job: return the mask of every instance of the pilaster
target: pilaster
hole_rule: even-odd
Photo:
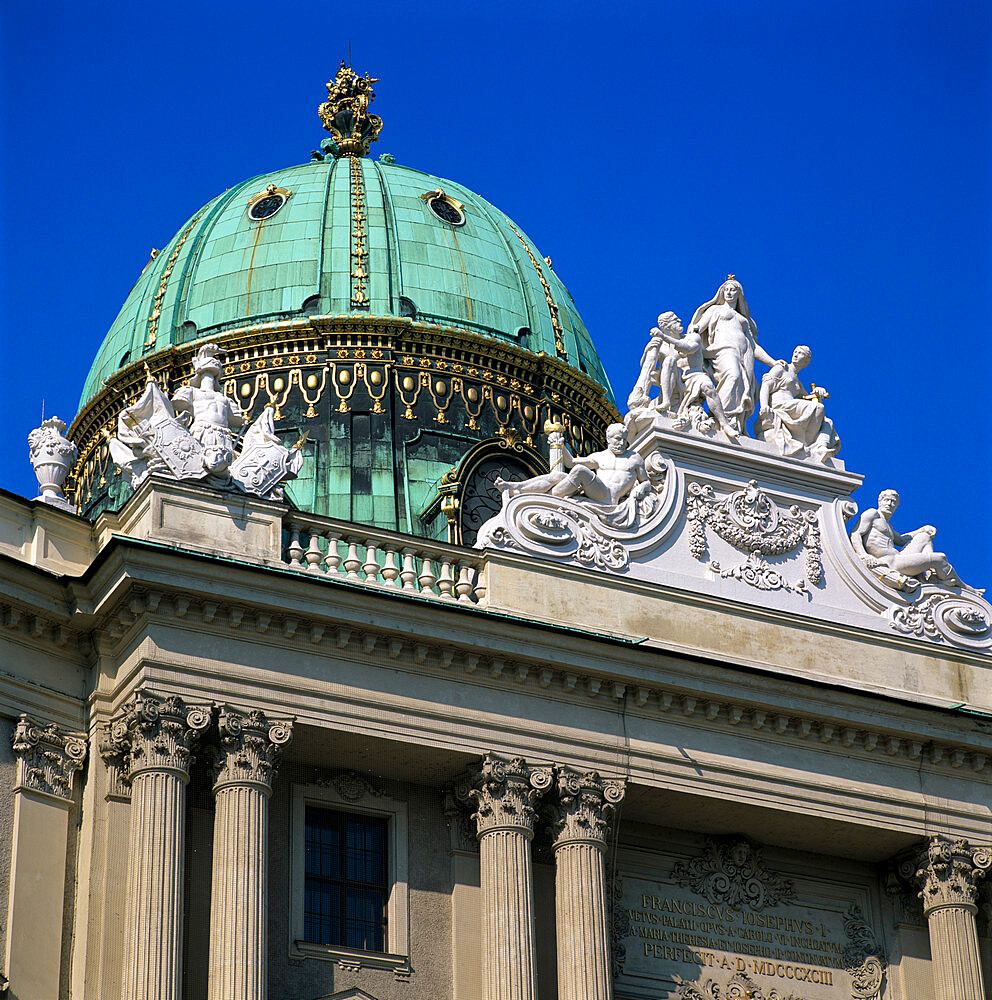
[[[73,801],[73,779],[82,767],[87,753],[85,734],[61,731],[56,724],[43,725],[22,714],[13,735],[12,745],[16,760],[13,831],[6,938],[6,978],[12,995],[22,1000],[45,1000],[59,995],[63,918],[69,816]]]
[[[560,1000],[612,1000],[612,992],[604,857],[610,815],[623,799],[625,789],[622,781],[602,778],[595,772],[577,773],[564,768],[557,768],[558,801],[551,807],[553,842],[556,866],[556,907],[558,994]]]
[[[180,698],[139,690],[110,724],[108,737],[100,751],[131,785],[131,815],[124,934],[123,1000],[180,1000],[183,909],[183,866],[186,796],[192,748],[211,722],[211,706],[188,705]]]
[[[264,1000],[267,991],[266,930],[268,916],[267,891],[268,805],[278,754],[292,737],[292,721],[269,721],[260,710],[243,711],[226,706],[221,709],[218,722],[219,747],[214,750],[214,791],[216,802],[213,849],[208,1000]]]
[[[992,850],[986,847],[972,847],[967,841],[939,836],[931,839],[925,852],[920,856],[916,876],[922,888],[920,894],[929,929],[935,1000],[984,1000],[985,995],[975,925],[977,882],[992,866]]]

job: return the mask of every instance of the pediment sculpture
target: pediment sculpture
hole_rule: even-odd
[[[813,356],[804,344],[794,350],[791,361],[775,360],[758,342],[758,333],[740,284],[730,274],[713,298],[697,307],[683,336],[681,321],[673,311],[661,314],[641,358],[640,374],[628,399],[628,408],[635,419],[652,414],[667,415],[674,430],[692,429],[707,435],[719,430],[731,442],[747,436],[747,422],[757,413],[753,428],[753,439],[766,442],[780,455],[825,464],[839,452],[841,443],[831,420],[825,414],[823,402],[830,394],[813,384],[808,391],[799,376]],[[756,360],[769,367],[758,385],[755,373]],[[658,396],[651,398],[652,387],[658,388]]]
[[[495,481],[503,495],[502,511],[483,525],[479,532],[475,547],[515,548],[557,557],[571,557],[580,564],[618,570],[626,568],[635,545],[652,534],[673,505],[663,500],[674,492],[674,471],[670,463],[655,453],[646,460],[628,446],[626,426],[618,422],[607,428],[608,448],[587,456],[573,456],[564,444],[564,428],[559,424],[545,424],[551,455],[551,472],[519,482]]]
[[[962,581],[945,554],[934,549],[935,528],[930,524],[903,534],[895,530],[890,522],[900,500],[898,492],[888,488],[879,494],[878,507],[864,510],[849,535],[850,548],[863,568],[885,588],[898,593],[902,600],[892,602],[883,612],[894,631],[937,642],[944,641],[967,648],[986,649],[992,647],[992,606],[983,598],[984,590],[971,587]]]
[[[282,498],[281,482],[296,477],[302,465],[302,439],[288,449],[275,434],[273,409],[269,407],[246,429],[238,453],[235,444],[235,431],[245,426],[244,415],[233,400],[214,386],[222,371],[219,347],[209,343],[199,349],[193,361],[194,373],[188,385],[182,387],[169,399],[150,373],[143,394],[136,403],[120,412],[116,437],[109,438],[110,456],[129,478],[135,488],[151,474],[179,480],[201,481],[215,488],[235,490],[272,499]]]
[[[899,492],[887,488],[878,495],[878,507],[865,509],[850,535],[851,542],[859,557],[868,569],[894,589],[906,591],[918,589],[922,583],[931,581],[950,588],[972,589],[963,584],[944,553],[934,551],[933,544],[936,528],[928,525],[904,534],[897,532],[889,522],[900,501]]]

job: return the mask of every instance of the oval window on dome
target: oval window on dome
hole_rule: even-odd
[[[247,211],[248,218],[254,221],[262,221],[272,217],[281,209],[288,199],[292,192],[283,188],[278,188],[274,184],[270,184],[265,191],[258,193],[249,200]]]
[[[465,224],[465,215],[459,206],[450,199],[443,196],[434,196],[429,200],[428,205],[433,214],[442,221],[453,226],[460,226]]]
[[[466,220],[463,204],[454,198],[446,194],[441,187],[424,193],[420,196],[435,217],[452,226],[463,226]]]

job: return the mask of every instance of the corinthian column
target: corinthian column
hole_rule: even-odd
[[[288,721],[269,722],[260,710],[242,711],[226,707],[221,710],[218,725],[220,744],[214,759],[214,791],[216,803],[213,845],[208,1000],[264,1000],[267,990],[267,968],[266,964],[268,804],[278,751],[291,739],[292,723]]]
[[[609,815],[624,797],[623,781],[602,779],[595,771],[580,774],[558,768],[558,802],[552,809],[556,879],[558,1000],[613,1000],[607,919],[605,867],[604,862]]]
[[[126,905],[124,919],[123,1000],[180,1000],[183,910],[183,872],[186,790],[193,742],[210,725],[210,707],[186,705],[180,697],[163,697],[144,691],[137,693],[110,726],[109,738],[100,749],[107,760],[117,763],[131,786],[131,808]]]
[[[975,921],[976,905],[976,883],[992,865],[992,852],[987,848],[973,848],[965,840],[934,837],[920,861],[916,876],[922,886],[920,894],[929,929],[935,1000],[984,1000],[985,995],[979,956]]]
[[[553,782],[551,768],[530,766],[520,757],[506,762],[490,754],[469,783],[458,790],[459,797],[476,803],[475,819],[480,847],[480,874],[482,897],[482,931],[484,1000],[536,1000],[533,897],[530,844],[533,834],[536,800]]]

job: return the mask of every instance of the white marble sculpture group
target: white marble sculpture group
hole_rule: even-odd
[[[562,425],[548,423],[551,472],[522,482],[501,483],[503,507],[479,532],[476,546],[512,550],[667,583],[680,578],[688,585],[701,576],[719,590],[723,581],[735,581],[745,589],[765,592],[761,603],[800,600],[827,618],[839,610],[870,614],[877,624],[904,634],[974,649],[992,649],[992,606],[962,582],[943,553],[934,551],[932,525],[902,535],[889,524],[899,496],[890,489],[846,531],[858,507],[845,497],[859,480],[833,460],[841,444],[822,402],[829,394],[814,385],[808,392],[799,375],[812,358],[808,346],[796,346],[790,362],[774,359],[757,343],[757,330],[739,283],[730,275],[713,298],[695,310],[687,332],[675,312],[661,313],[643,354],[624,423],[607,428],[608,449],[580,458],[567,451]],[[758,387],[754,362],[769,366]],[[753,439],[746,438],[747,423],[756,413]],[[750,476],[766,470],[767,486]]]
[[[830,420],[825,416],[823,402],[829,393],[814,385],[808,392],[798,375],[810,362],[811,350],[802,344],[794,349],[791,362],[773,359],[757,342],[757,329],[739,283],[730,274],[713,298],[695,310],[687,333],[675,312],[662,313],[641,358],[641,371],[628,400],[628,408],[634,419],[656,413],[670,416],[674,429],[692,428],[704,434],[718,428],[731,442],[746,434],[746,424],[761,404],[754,426],[754,438],[771,443],[779,454],[824,463],[840,451],[840,441]],[[756,360],[769,367],[759,387],[755,375]],[[658,397],[651,399],[652,386],[658,386]]]
[[[796,610],[834,621],[838,614],[866,615],[871,623],[909,637],[992,651],[992,605],[959,578],[945,554],[934,550],[932,525],[901,534],[889,522],[900,500],[895,490],[883,490],[875,507],[860,514],[847,496],[861,481],[834,459],[841,444],[822,404],[828,393],[814,385],[808,393],[799,376],[811,357],[809,347],[795,347],[791,362],[773,359],[757,342],[757,331],[739,283],[730,275],[713,298],[695,310],[687,333],[675,312],[662,313],[643,353],[625,421],[607,428],[607,449],[575,457],[565,445],[565,426],[549,421],[550,472],[522,482],[496,481],[502,492],[502,510],[481,527],[475,546],[509,550],[691,589],[701,587],[745,601],[762,591],[761,604]],[[119,414],[117,435],[109,440],[111,456],[135,487],[153,474],[278,500],[283,480],[295,477],[302,465],[301,441],[287,449],[275,433],[272,408],[266,408],[245,433],[238,453],[234,433],[246,422],[235,401],[215,387],[222,372],[219,347],[207,343],[196,352],[191,380],[169,398],[150,374],[142,396]],[[62,421],[53,416],[28,436],[42,501],[69,509],[60,489],[77,455]],[[759,388],[754,371],[756,361],[768,366]],[[759,404],[752,440],[745,428]]]
[[[267,407],[245,432],[240,453],[236,455],[234,433],[245,423],[242,412],[231,398],[216,388],[216,381],[222,374],[221,349],[211,343],[201,347],[193,359],[193,377],[169,399],[150,374],[142,396],[135,404],[122,410],[118,418],[118,434],[109,441],[111,458],[126,474],[135,488],[151,473],[181,480],[201,480],[214,487],[235,489],[261,497],[278,498],[282,495],[280,484],[288,478],[295,478],[302,465],[301,442],[287,449],[275,433],[272,408]]]
[[[232,399],[216,388],[216,380],[222,375],[221,351],[215,344],[205,344],[193,358],[193,377],[169,399],[150,372],[143,393],[136,403],[120,411],[116,436],[109,439],[110,455],[135,488],[151,474],[179,480],[197,480],[219,489],[228,489],[272,499],[282,498],[281,482],[296,477],[303,462],[302,440],[288,449],[275,433],[273,411],[269,406],[244,432],[240,450],[236,454],[235,431],[245,426],[244,415]],[[79,452],[64,436],[66,423],[53,416],[29,435],[30,456],[41,488],[40,500],[71,510],[60,490]]]

